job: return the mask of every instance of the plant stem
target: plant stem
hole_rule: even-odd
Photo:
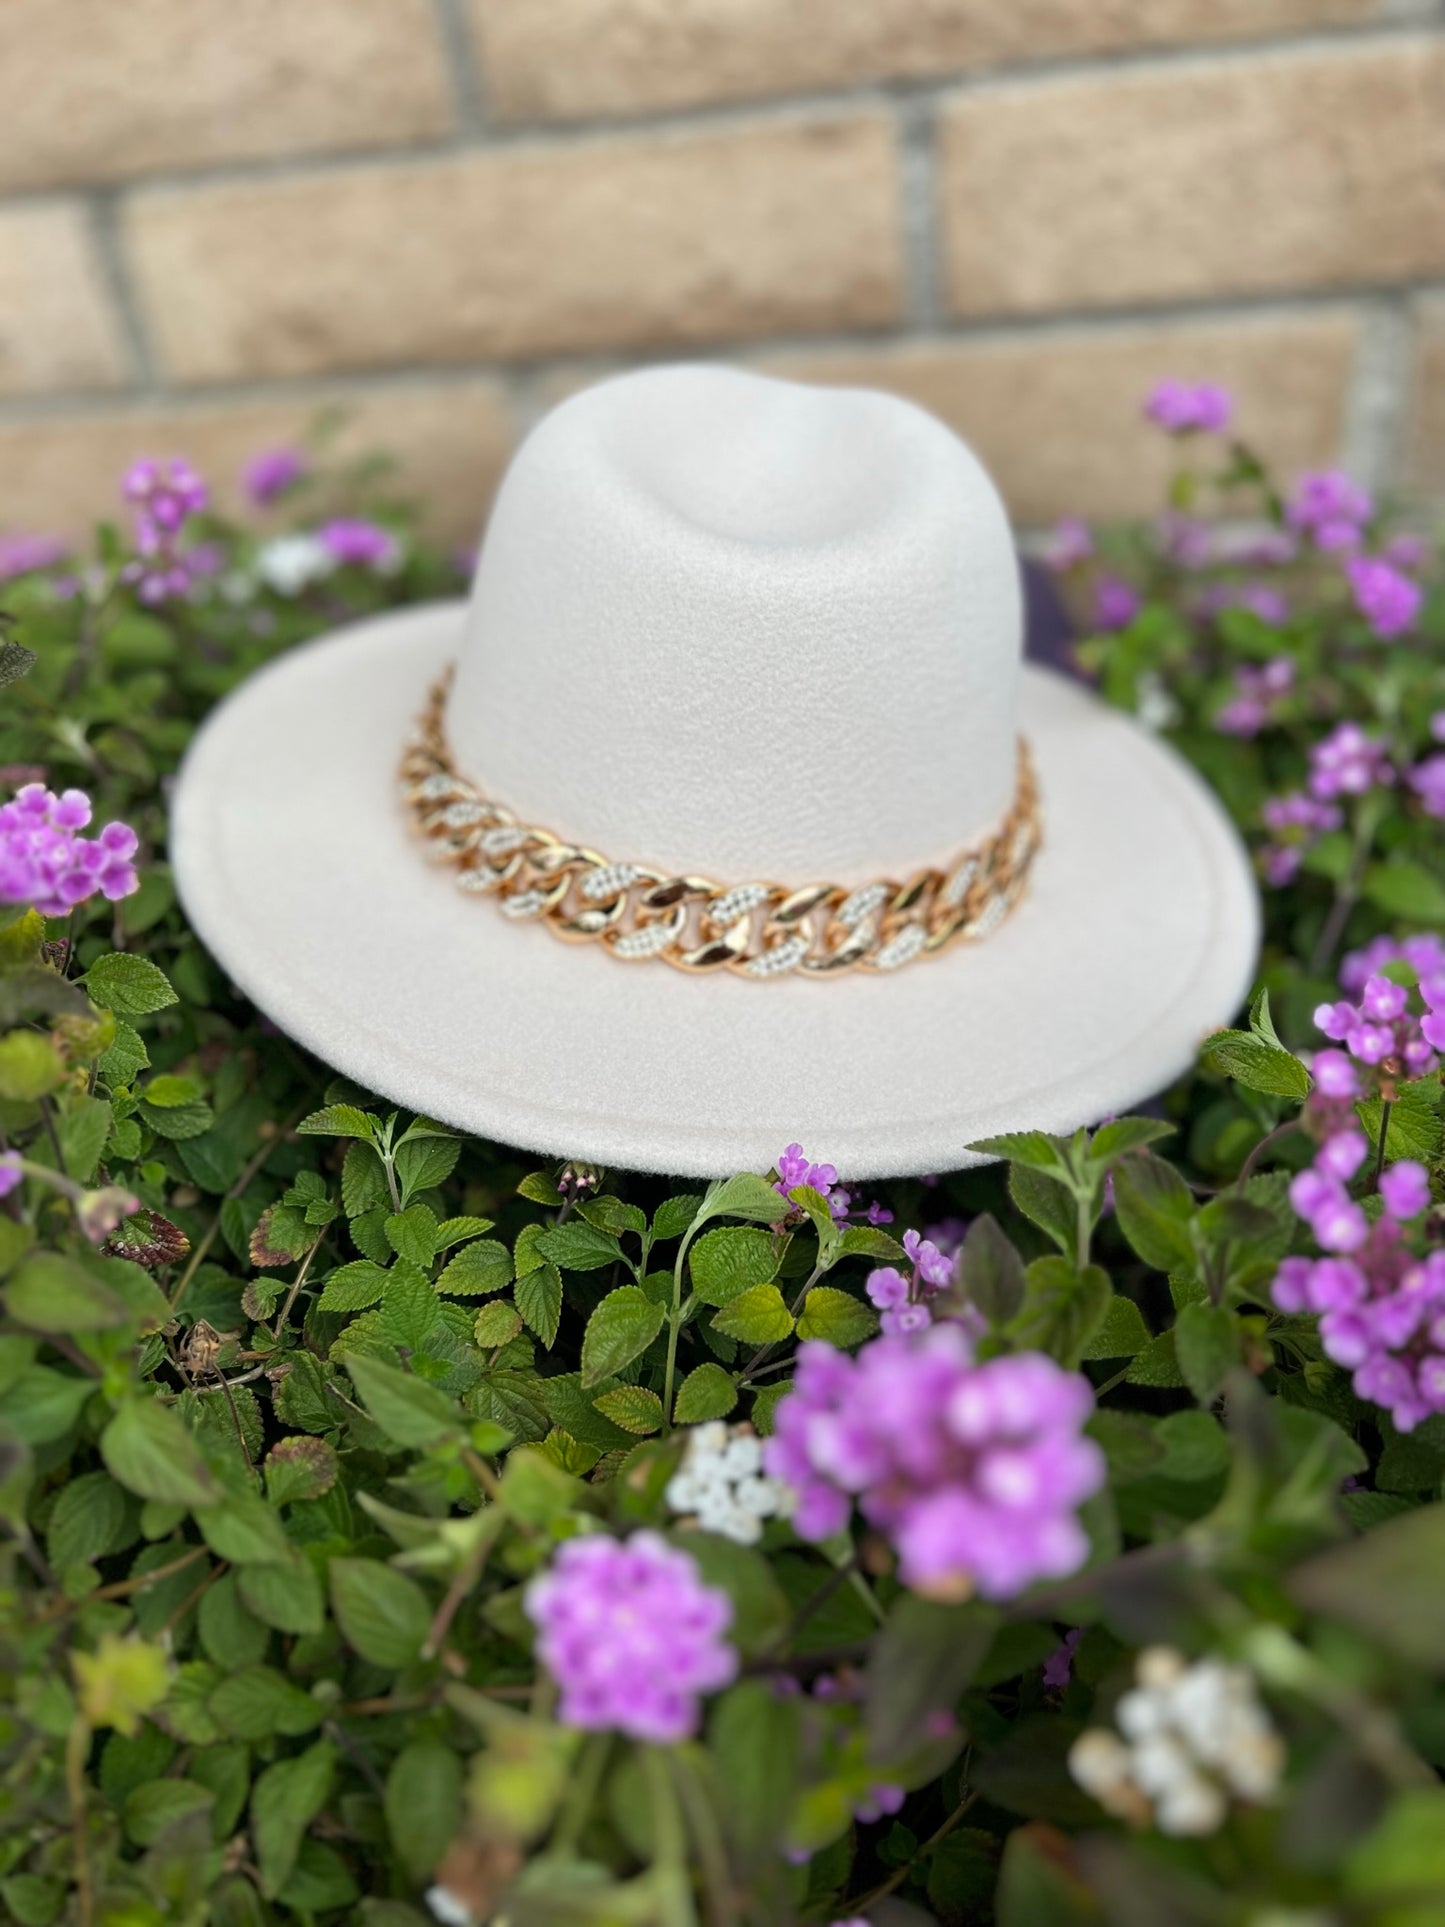
[[[299,1107],[274,1134],[267,1136],[259,1149],[247,1163],[239,1177],[226,1193],[223,1202],[239,1197],[278,1144],[282,1142],[300,1115]],[[175,1311],[221,1229],[221,1214],[218,1210],[200,1243],[194,1248],[170,1301],[171,1311]]]
[[[1371,1183],[1372,1190],[1378,1191],[1386,1156],[1386,1148],[1392,1103],[1388,1098],[1382,1102],[1382,1111],[1379,1136]]]
[[[1341,938],[1350,915],[1358,899],[1366,865],[1370,855],[1379,815],[1379,805],[1369,798],[1362,802],[1356,817],[1354,839],[1348,871],[1337,887],[1334,901],[1311,957],[1309,967],[1312,974],[1319,975],[1326,969]]]
[[[808,1276],[789,1308],[791,1316],[795,1321],[809,1291],[830,1266],[821,1258]],[[746,1365],[739,1381],[740,1385],[747,1383],[763,1359],[775,1350],[780,1340],[773,1340],[760,1347]]]
[[[669,1314],[669,1326],[663,1397],[663,1436],[669,1435],[673,1427],[673,1394],[676,1366],[676,1359],[682,1314],[682,1281],[684,1264],[691,1240],[691,1226],[680,1240],[674,1268],[672,1302]]]
[[[1285,1138],[1300,1131],[1303,1127],[1300,1118],[1294,1118],[1276,1126],[1256,1143],[1247,1156],[1235,1181],[1235,1188],[1241,1189],[1253,1175],[1259,1160],[1266,1151]]]
[[[65,1762],[66,1785],[71,1818],[78,1927],[93,1927],[93,1898],[86,1833],[86,1784],[85,1771],[91,1736],[90,1726],[78,1713],[72,1722],[67,1739]]]
[[[273,1336],[279,1342],[295,1300],[307,1276],[325,1235],[323,1229],[305,1254],[285,1300],[275,1326]]]
[[[589,1735],[583,1744],[569,1788],[547,1849],[548,1857],[566,1858],[573,1854],[601,1785],[612,1746],[612,1733],[604,1731]]]
[[[727,1856],[720,1827],[702,1779],[686,1756],[679,1751],[670,1754],[670,1762],[686,1820],[696,1846],[702,1870],[710,1927],[735,1927],[737,1916]]]
[[[854,1914],[892,1893],[902,1884],[917,1861],[953,1831],[980,1797],[977,1792],[969,1792],[929,1839],[922,1843],[913,1855],[886,1880],[856,1900],[843,1903]]]

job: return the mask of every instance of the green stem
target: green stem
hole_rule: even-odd
[[[1092,1192],[1081,1187],[1075,1192],[1077,1232],[1076,1268],[1081,1273],[1089,1263],[1092,1213]]]
[[[675,1752],[670,1760],[684,1815],[696,1846],[703,1877],[710,1927],[735,1927],[737,1916],[726,1850],[721,1829],[701,1776],[683,1753]]]
[[[77,1714],[71,1724],[66,1746],[65,1773],[72,1832],[77,1927],[92,1927],[94,1900],[88,1854],[86,1796],[86,1766],[91,1740],[91,1729],[82,1715]]]
[[[1386,1156],[1386,1146],[1392,1106],[1392,1102],[1387,1099],[1383,1101],[1379,1136],[1372,1178],[1372,1190],[1378,1191]]]
[[[547,1857],[566,1858],[572,1856],[602,1783],[612,1746],[612,1733],[600,1732],[589,1736],[582,1746],[579,1759],[547,1850]]]
[[[677,1351],[683,1312],[683,1268],[691,1240],[692,1226],[680,1240],[674,1267],[672,1300],[668,1321],[669,1325],[663,1396],[663,1436],[669,1435],[673,1427],[673,1396]]]
[[[1362,801],[1356,816],[1353,843],[1347,872],[1337,887],[1334,901],[1310,960],[1310,973],[1317,976],[1325,971],[1342,936],[1350,915],[1357,901],[1379,820],[1381,805],[1378,800],[1368,797]]]

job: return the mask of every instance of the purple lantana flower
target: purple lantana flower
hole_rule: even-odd
[[[538,1631],[538,1653],[560,1688],[559,1715],[564,1724],[582,1728],[618,1730],[634,1738],[664,1745],[688,1739],[698,1730],[700,1696],[728,1685],[737,1673],[738,1657],[725,1637],[732,1620],[733,1606],[725,1593],[704,1583],[696,1561],[655,1533],[643,1531],[622,1542],[601,1534],[564,1542],[547,1569],[527,1585],[524,1608]]]
[[[1187,383],[1173,378],[1158,382],[1146,398],[1143,411],[1148,419],[1174,435],[1198,431],[1221,432],[1228,424],[1232,411],[1232,400],[1227,390],[1214,383]]]
[[[1386,745],[1381,739],[1368,734],[1355,722],[1341,722],[1329,735],[1313,746],[1310,752],[1309,790],[1316,799],[1329,800],[1344,795],[1362,795],[1374,787],[1391,783],[1394,779]]]
[[[39,782],[23,786],[11,801],[0,808],[0,903],[31,905],[45,915],[60,917],[97,892],[113,902],[131,894],[140,885],[132,860],[139,844],[135,832],[120,821],[106,824],[94,839],[78,834],[91,823],[92,805],[84,792],[74,788],[57,795]]]
[[[1356,548],[1362,539],[1362,530],[1374,513],[1372,497],[1340,469],[1308,473],[1300,477],[1284,512],[1289,526],[1307,537],[1321,550],[1332,551]]]
[[[243,485],[250,500],[257,506],[266,506],[277,500],[293,487],[308,471],[305,455],[297,448],[284,446],[261,452],[248,463],[243,472]]]
[[[1376,558],[1354,557],[1346,564],[1346,571],[1356,605],[1377,638],[1388,640],[1406,632],[1414,625],[1423,602],[1423,592],[1417,584],[1386,560]]]
[[[1142,603],[1137,591],[1122,578],[1110,574],[1100,575],[1095,585],[1092,618],[1094,628],[1101,633],[1111,633],[1127,627],[1139,613]]]
[[[359,518],[336,518],[322,525],[317,531],[317,539],[338,563],[368,567],[384,573],[394,567],[400,556],[399,542],[392,532],[373,522]]]
[[[70,544],[59,535],[18,532],[0,535],[0,582],[8,581],[23,575],[51,568],[66,558],[70,551]]]

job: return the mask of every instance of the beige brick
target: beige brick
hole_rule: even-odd
[[[239,475],[248,458],[263,449],[297,441],[324,411],[340,410],[343,424],[331,449],[338,458],[379,452],[395,458],[397,487],[417,493],[429,528],[448,538],[470,540],[478,536],[493,489],[511,450],[511,422],[498,386],[484,379],[363,390],[347,384],[326,384],[282,398],[195,405],[165,403],[0,424],[0,527],[84,534],[96,518],[118,514],[120,475],[139,455],[185,455],[210,479],[221,507],[235,509],[240,503]]]
[[[941,189],[948,300],[960,315],[995,315],[1395,281],[1445,271],[1445,42],[1409,37],[1385,43],[1011,84],[957,97],[944,116]]]
[[[470,0],[491,105],[505,118],[541,119],[630,114],[895,79],[921,78],[1032,59],[1253,37],[1367,21],[1380,15],[1384,0]]]
[[[901,309],[896,162],[891,125],[877,114],[628,142],[589,142],[217,188],[151,191],[136,197],[128,222],[133,258],[166,365],[181,380],[202,381],[406,363],[533,357],[560,350],[709,342],[797,330],[865,327],[894,321]]]
[[[1067,513],[1105,519],[1148,512],[1160,506],[1178,448],[1141,418],[1141,399],[1156,380],[1169,376],[1223,382],[1235,396],[1237,431],[1284,475],[1339,458],[1346,398],[1361,331],[1353,314],[1317,313],[1142,327],[1050,329],[1007,337],[925,342],[897,349],[769,359],[771,371],[803,379],[878,387],[904,395],[943,418],[971,444],[994,475],[1018,523],[1039,526]]]
[[[0,395],[114,387],[123,377],[123,351],[115,320],[99,278],[82,210],[73,206],[36,204],[0,210]]]
[[[1413,361],[1404,482],[1410,492],[1445,499],[1445,296],[1436,296],[1420,304]]]
[[[436,136],[449,126],[448,88],[429,0],[119,0],[3,0],[4,99],[0,122],[0,185],[23,186],[104,180],[241,159],[402,144]]]

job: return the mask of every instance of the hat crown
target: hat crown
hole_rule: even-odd
[[[519,450],[501,486],[482,548],[446,723],[459,767],[522,818],[619,860],[729,880],[856,882],[945,858],[994,824],[1012,799],[1022,614],[1017,560],[1003,504],[977,459],[953,433],[910,403],[871,391],[807,387],[717,366],[673,366],[617,377],[572,397],[543,419]]]

